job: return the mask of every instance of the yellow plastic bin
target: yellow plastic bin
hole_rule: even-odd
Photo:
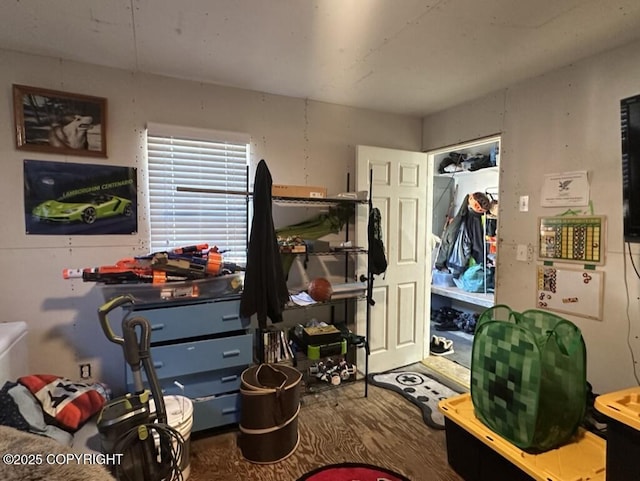
[[[486,427],[475,415],[470,394],[466,393],[439,402],[439,409],[445,417],[446,440],[448,461],[452,468],[466,481],[605,481],[606,443],[603,439],[590,432],[580,429],[572,442],[540,454],[530,454],[518,448]]]
[[[609,418],[607,425],[607,481],[640,481],[640,418],[640,386],[623,390],[599,396],[596,399],[594,405],[597,410]]]

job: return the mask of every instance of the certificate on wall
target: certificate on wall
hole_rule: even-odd
[[[546,175],[541,194],[541,207],[587,206],[589,202],[589,185],[587,171],[578,171],[574,172],[560,173]]]

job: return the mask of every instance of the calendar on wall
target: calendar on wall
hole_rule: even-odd
[[[605,216],[568,216],[566,217],[541,217],[539,221],[539,259],[543,261],[557,261],[600,265],[604,263]]]

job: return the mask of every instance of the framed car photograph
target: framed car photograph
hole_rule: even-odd
[[[16,147],[21,150],[84,156],[107,157],[106,129],[107,125],[107,100],[103,98],[13,84],[13,93]]]

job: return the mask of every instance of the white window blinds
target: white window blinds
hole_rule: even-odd
[[[242,134],[213,131],[155,124],[149,124],[147,128],[148,174],[148,184],[150,215],[150,245],[152,252],[185,246],[206,243],[211,247],[216,246],[222,251],[225,261],[245,264],[247,243],[247,200],[245,196],[221,193],[203,193],[182,191],[177,188],[211,189],[223,191],[246,192],[249,160],[249,136]]]

